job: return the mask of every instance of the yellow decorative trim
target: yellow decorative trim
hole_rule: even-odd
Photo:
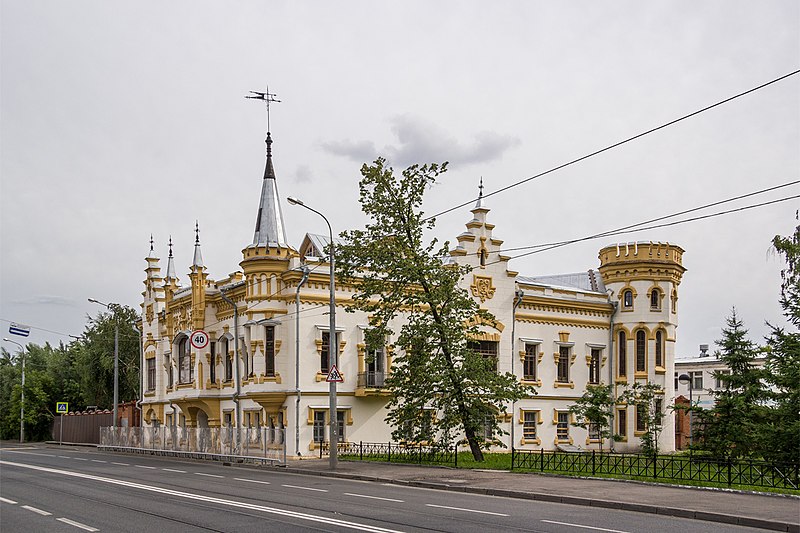
[[[574,382],[570,381],[569,383],[557,382],[557,381],[553,384],[554,388],[567,388],[574,389],[575,385]]]
[[[559,338],[559,342],[564,343],[568,343],[569,341],[570,332],[566,331],[559,331],[558,334]]]
[[[656,367],[655,368],[655,373],[658,374],[665,374],[666,372],[666,368],[658,366]]]
[[[472,295],[479,298],[483,302],[494,297],[496,289],[493,285],[493,281],[491,277],[487,276],[473,275],[473,282],[471,286]]]

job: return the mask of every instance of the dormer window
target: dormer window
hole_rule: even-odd
[[[633,309],[634,296],[632,290],[626,289],[623,293],[623,307],[627,309]]]

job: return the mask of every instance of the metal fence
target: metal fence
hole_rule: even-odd
[[[421,444],[350,442],[338,444],[338,455],[344,458],[362,460],[376,460],[390,462],[447,465],[458,466],[458,456],[456,446],[430,446]],[[329,443],[325,442],[320,445],[320,456],[328,453]]]
[[[659,479],[672,482],[692,482],[709,485],[764,487],[797,490],[800,483],[800,464],[781,464],[755,460],[719,461],[703,457],[679,456],[657,456],[637,454],[617,454],[592,452],[571,453],[544,451],[524,451],[512,449],[512,469],[555,473],[632,478],[637,479]]]
[[[190,428],[171,426],[159,427],[100,427],[100,448],[130,452],[163,455],[174,455],[239,462],[286,463],[285,428],[243,428],[238,430],[234,428]]]

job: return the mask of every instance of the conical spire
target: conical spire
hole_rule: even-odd
[[[479,196],[475,205],[474,209],[488,209],[485,204],[483,196],[483,188],[484,190],[482,175],[480,179],[479,190]]]
[[[157,259],[157,257],[154,251],[154,241],[153,236],[151,233],[150,240],[150,249],[147,258],[150,259]]]
[[[267,132],[266,142],[267,148],[266,162],[258,212],[252,246],[265,246],[288,247],[273,164],[272,159],[272,141],[270,132]]]
[[[169,249],[167,270],[166,272],[165,279],[168,283],[171,279],[177,281],[177,277],[175,269],[174,262],[171,235],[169,238]]]
[[[200,222],[196,221],[196,236],[194,252],[192,267],[193,270],[199,270],[203,268],[203,263],[201,251],[200,247],[199,232],[199,223]]]

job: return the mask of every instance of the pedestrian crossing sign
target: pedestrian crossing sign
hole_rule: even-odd
[[[333,365],[330,370],[325,381],[330,382],[335,382],[340,383],[344,381],[344,378],[335,365]]]
[[[64,414],[68,413],[68,402],[57,402],[56,405],[56,413],[59,414]]]

